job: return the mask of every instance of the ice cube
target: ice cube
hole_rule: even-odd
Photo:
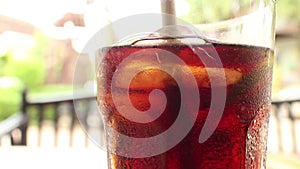
[[[160,68],[158,65],[151,65],[144,63],[137,63],[133,64],[130,64],[118,69],[118,71],[114,73],[115,79],[115,85],[122,88],[126,88],[130,87],[132,89],[146,89],[161,88],[161,89],[171,85],[176,85],[176,83],[172,77],[169,74],[162,70]],[[127,85],[130,84],[130,86]]]
[[[196,80],[198,87],[210,88],[212,80],[215,84],[212,86],[216,87],[220,87],[225,84],[228,86],[229,85],[235,84],[240,81],[243,75],[240,69],[220,68],[206,68],[202,66],[190,66],[171,63],[165,64],[159,64],[153,60],[153,64],[151,61],[145,62],[140,61],[136,61],[119,68],[114,74],[115,78],[115,85],[122,88],[141,89],[152,89],[157,88],[161,89],[169,86],[184,85],[188,86],[192,83],[185,77],[192,76]],[[176,81],[180,80],[183,83],[177,83]]]
[[[137,74],[131,82],[131,87],[136,88],[163,88],[167,86],[174,85],[176,84],[170,75],[163,71],[159,69],[155,68],[148,68],[148,69],[141,72]]]
[[[199,66],[189,66],[182,69],[186,72],[184,73],[189,73],[188,69],[191,71],[195,78],[199,87],[211,88],[211,80],[217,84],[214,84],[215,87],[221,87],[222,84],[231,85],[236,83],[241,80],[242,76],[242,72],[241,71],[237,69],[221,68],[207,68]],[[224,79],[225,81],[227,83],[224,83]],[[208,73],[209,71],[209,75]],[[225,77],[224,75],[225,73]]]

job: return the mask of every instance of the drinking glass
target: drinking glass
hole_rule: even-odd
[[[97,99],[105,126],[108,169],[219,169],[261,169],[266,167],[266,144],[271,97],[271,89],[274,41],[275,0],[225,0],[221,1],[201,0],[156,0],[148,1],[128,0],[124,1],[110,0],[101,2],[98,9],[101,13],[102,20],[95,20],[100,30],[95,35],[98,47],[96,76],[97,82]]]

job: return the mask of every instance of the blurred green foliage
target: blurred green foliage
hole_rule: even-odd
[[[249,5],[250,2],[253,7],[260,5],[259,3],[252,3],[255,1],[248,0],[235,0],[237,1],[227,0],[220,1],[214,0],[208,1],[190,0],[186,0],[190,5],[190,10],[187,16],[183,16],[184,19],[192,23],[198,24],[200,23],[213,22],[226,19],[231,18],[234,13],[239,14],[238,12],[242,12],[246,9],[245,7]],[[296,20],[300,20],[300,13],[298,9],[300,6],[300,0],[277,0],[277,19],[282,20],[289,20],[291,19]],[[260,1],[265,3],[272,0]]]
[[[30,88],[33,88],[43,84],[45,76],[45,72],[43,60],[39,58],[29,57],[27,59],[21,60],[16,60],[12,58],[14,57],[9,57],[6,64],[2,68],[2,72],[4,76],[8,76],[15,77],[19,78],[24,84],[26,86]]]
[[[1,89],[0,87],[0,121],[6,118],[12,114],[13,113],[17,112],[19,109],[19,107],[21,99],[20,90],[15,88],[5,89]]]
[[[21,97],[21,93],[25,86],[31,90],[34,90],[35,88],[39,88],[44,85],[45,78],[46,74],[46,70],[45,66],[44,55],[45,54],[48,41],[46,36],[41,33],[38,30],[34,36],[36,46],[32,49],[28,51],[25,58],[20,58],[16,57],[12,51],[7,52],[6,54],[0,57],[0,117],[0,121],[6,118],[10,115],[17,112],[19,110]]]
[[[46,71],[44,57],[47,48],[48,42],[48,38],[39,31],[35,31],[37,32],[34,34],[35,42],[35,47],[32,49],[28,51],[25,58],[19,58],[15,56],[14,56],[13,52],[9,52],[4,55],[5,56],[0,56],[0,76],[4,76],[15,77],[19,78],[24,84],[26,87],[31,88],[37,87],[43,84],[44,83]]]
[[[214,22],[227,19],[232,18],[235,13],[235,12],[240,11],[238,12],[243,11],[246,6],[249,6],[250,0],[239,0],[235,1],[229,0],[218,1],[214,0],[208,1],[190,0],[186,0],[190,5],[190,9],[189,13],[185,16],[183,16],[184,19],[192,23],[196,24],[203,23]]]
[[[277,15],[278,19],[297,20],[299,21],[300,19],[300,14],[299,10],[300,4],[300,0],[277,0]]]

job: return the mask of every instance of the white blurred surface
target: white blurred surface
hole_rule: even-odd
[[[107,169],[106,152],[100,149],[96,148],[36,148],[21,147],[15,146],[17,147],[10,147],[0,148],[0,168],[18,169],[22,168],[29,169],[70,169],[68,168],[77,169]],[[299,169],[300,165],[299,156],[295,154],[268,153],[267,158],[267,169]]]
[[[103,169],[107,168],[106,152],[100,149],[96,148],[77,148],[79,149],[73,148],[74,149],[66,148],[39,148],[17,147],[8,147],[4,148],[0,148],[0,168],[18,169],[22,168],[29,169],[70,169],[68,168],[77,169]]]

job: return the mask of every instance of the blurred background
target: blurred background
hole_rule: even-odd
[[[18,0],[0,0],[0,121],[6,119],[20,110],[22,99],[22,91],[27,88],[31,95],[42,95],[52,93],[59,93],[72,94],[72,88],[73,76],[78,56],[84,45],[88,37],[94,33],[100,28],[110,21],[105,20],[106,10],[101,0],[28,0],[24,1]],[[274,72],[273,83],[273,100],[283,99],[300,98],[300,13],[299,9],[300,5],[300,0],[277,0],[276,42]],[[221,17],[226,13],[226,6],[218,1],[209,1],[207,11],[215,11],[212,9],[219,9],[219,11],[210,13],[211,18],[216,20]],[[113,0],[109,3],[118,7],[119,13],[130,15],[134,10],[129,3]],[[182,15],[191,9],[191,12],[196,12],[182,0]],[[161,9],[156,6],[149,3],[149,8],[153,11]],[[193,3],[196,0],[186,0]],[[141,3],[141,1],[137,0],[136,3]],[[299,144],[300,140],[296,140]]]
[[[24,88],[28,88],[31,93],[44,93],[56,91],[71,91],[74,70],[76,65],[78,55],[85,42],[85,38],[94,33],[108,22],[105,19],[103,12],[104,5],[101,5],[101,0],[93,1],[95,0],[28,0],[24,1],[14,0],[0,0],[0,105],[0,120],[4,119],[18,110],[21,99],[20,93]],[[273,83],[273,97],[291,97],[297,94],[300,95],[300,65],[299,27],[300,19],[300,13],[298,9],[300,5],[300,0],[286,0],[282,1],[278,1],[277,16],[277,23],[276,27],[277,33],[275,57],[275,63]],[[210,7],[220,9],[222,4],[212,1]],[[211,18],[217,18],[222,16],[222,11],[217,13],[212,14]],[[126,7],[122,13],[130,14],[130,7]],[[183,2],[182,9],[183,14],[188,7]],[[115,6],[123,6],[116,2]],[[158,8],[153,5],[148,8]],[[210,9],[205,9],[208,11],[215,11]]]
[[[40,1],[34,0],[25,1],[13,0],[1,0],[0,3],[0,94],[0,118],[1,120],[18,111],[21,98],[20,92],[25,88],[34,93],[41,93],[57,91],[71,91],[74,69],[78,53],[72,45],[72,41],[76,39],[76,31],[84,26],[83,15],[86,6],[86,2],[82,0],[69,1],[69,0]]]

